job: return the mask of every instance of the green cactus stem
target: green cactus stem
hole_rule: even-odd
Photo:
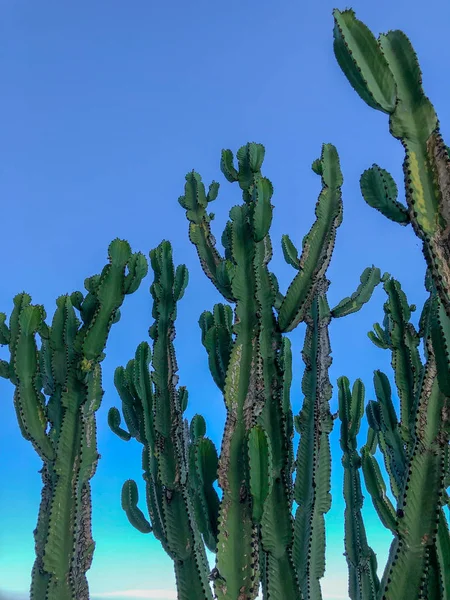
[[[122,402],[122,411],[128,431],[122,429],[120,413],[117,408],[110,408],[108,422],[111,428],[121,439],[128,440],[133,437],[143,445],[142,457],[149,522],[138,507],[138,492],[136,483],[132,480],[125,481],[122,491],[122,506],[131,524],[142,533],[153,533],[173,561],[179,600],[212,600],[209,578],[209,570],[204,543],[213,552],[217,542],[217,526],[219,499],[213,485],[217,477],[217,453],[211,441],[206,436],[206,423],[198,414],[193,418],[189,431],[183,414],[187,406],[188,395],[186,388],[177,386],[178,378],[174,344],[177,303],[183,296],[188,280],[188,272],[184,264],[174,268],[171,243],[164,241],[149,254],[155,277],[150,289],[153,299],[152,315],[155,320],[149,331],[153,344],[153,352],[146,341],[139,344],[134,358],[125,367],[118,367],[115,372],[115,385]],[[153,371],[148,370],[151,361]]]
[[[121,306],[126,294],[134,292],[147,272],[147,263],[143,254],[132,254],[128,242],[116,239],[110,245],[108,251],[109,262],[100,274],[85,280],[86,297],[79,292],[59,297],[51,326],[45,323],[46,314],[42,306],[32,305],[30,296],[25,293],[16,295],[8,329],[5,323],[5,314],[1,318],[1,342],[9,344],[11,362],[3,361],[3,374],[15,385],[14,404],[22,435],[29,440],[43,461],[42,474],[43,486],[37,526],[34,532],[36,557],[32,572],[30,600],[88,600],[89,596],[86,574],[91,565],[95,545],[91,532],[91,503],[90,480],[95,472],[99,456],[97,451],[95,414],[102,400],[101,365],[110,328],[119,319]],[[41,339],[41,348],[37,348],[36,335]]]
[[[340,11],[334,9],[334,50],[339,65],[352,86],[368,105],[389,115],[389,129],[393,137],[400,140],[405,150],[405,158],[403,166],[407,208],[396,201],[396,185],[388,173],[376,165],[364,173],[361,180],[361,186],[365,200],[389,218],[402,224],[411,223],[416,234],[422,240],[424,254],[440,299],[448,316],[450,316],[450,161],[448,151],[441,136],[438,119],[434,107],[422,89],[422,76],[418,60],[410,41],[402,31],[391,31],[376,38],[366,26],[357,19],[353,10]]]

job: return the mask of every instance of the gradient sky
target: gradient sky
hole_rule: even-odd
[[[351,88],[335,61],[332,46],[332,9],[336,1],[248,0],[169,2],[103,0],[68,2],[44,0],[0,0],[1,77],[0,194],[2,201],[1,239],[4,250],[0,283],[0,309],[10,314],[13,296],[24,289],[52,315],[57,295],[83,288],[83,280],[104,267],[108,243],[117,236],[128,240],[134,249],[147,253],[163,239],[172,240],[175,263],[186,262],[191,281],[179,308],[176,343],[180,380],[191,392],[187,416],[201,411],[207,419],[209,434],[219,446],[224,422],[223,400],[209,373],[197,323],[200,313],[221,299],[199,266],[194,248],[188,240],[185,213],[176,200],[183,192],[185,174],[194,167],[207,183],[216,178],[221,184],[213,228],[218,240],[232,205],[240,202],[239,189],[226,182],[219,169],[220,151],[254,141],[266,145],[264,173],[274,183],[273,266],[284,292],[294,273],[282,258],[280,239],[287,232],[298,246],[312,223],[321,180],[309,169],[325,141],[337,145],[344,175],[344,216],[329,273],[331,306],[353,292],[365,267],[374,264],[398,278],[410,301],[422,306],[424,261],[412,229],[393,224],[364,204],[359,189],[359,175],[374,162],[388,169],[401,185],[403,149],[388,133],[388,117],[367,107]],[[169,600],[176,598],[172,564],[156,540],[131,528],[119,504],[122,481],[134,477],[143,496],[140,444],[120,441],[107,427],[107,410],[118,402],[113,383],[114,368],[129,361],[151,322],[150,274],[138,292],[126,299],[121,320],[111,331],[103,368],[105,396],[97,417],[100,460],[93,482],[93,533],[97,544],[89,579],[92,598]],[[41,491],[40,462],[30,443],[22,439],[14,415],[11,384],[1,379],[0,494],[0,586],[8,598],[27,598],[34,555],[33,535]],[[400,27],[409,35],[420,58],[425,89],[437,109],[444,137],[450,140],[450,96],[448,28],[450,13],[449,1],[353,0],[357,15],[376,33]],[[365,334],[383,315],[384,291],[380,288],[363,311],[331,324],[332,383],[341,375],[364,379],[368,398],[373,397],[372,370],[382,368],[392,380],[388,353],[374,347]],[[347,566],[343,554],[343,504],[338,421],[332,433],[332,508],[327,517],[327,568],[323,584],[324,600],[347,599]],[[380,524],[367,497],[364,508],[369,541],[377,553],[381,575],[391,538]],[[296,414],[301,406],[303,325],[291,334],[295,371],[291,397]],[[336,387],[330,407],[337,410]],[[366,429],[363,425],[359,440],[364,444]]]

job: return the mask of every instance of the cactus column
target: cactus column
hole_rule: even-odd
[[[1,374],[15,385],[14,404],[22,435],[29,440],[43,461],[42,475],[43,487],[37,527],[34,532],[36,557],[32,573],[31,600],[88,600],[89,596],[85,573],[91,565],[94,548],[91,532],[91,509],[90,480],[94,474],[99,456],[97,452],[95,414],[102,400],[101,362],[105,356],[103,352],[111,326],[120,316],[119,310],[126,294],[134,292],[147,272],[147,263],[143,254],[132,254],[127,242],[115,239],[108,249],[109,261],[100,275],[86,279],[85,286],[88,292],[85,297],[79,292],[59,297],[51,328],[45,322],[46,315],[42,306],[32,305],[30,296],[25,293],[16,295],[8,329],[5,323],[6,315],[1,316],[1,342],[9,345],[11,360],[1,362]],[[41,349],[37,349],[36,334],[41,337]],[[76,317],[75,309],[79,311],[81,321]]]
[[[272,185],[260,172],[265,150],[261,145],[248,144],[237,151],[238,169],[234,166],[231,150],[222,151],[221,170],[229,181],[238,183],[243,193],[244,204],[232,208],[222,239],[226,256],[219,255],[209,226],[213,215],[207,213],[208,204],[216,198],[219,185],[213,182],[207,195],[200,177],[194,171],[186,176],[185,194],[179,202],[187,211],[190,239],[195,244],[204,271],[227,300],[235,304],[235,320],[224,319],[225,307],[217,304],[213,313],[205,312],[200,320],[203,342],[209,353],[209,362],[214,379],[224,394],[227,416],[219,464],[219,484],[223,491],[220,510],[215,581],[215,591],[219,599],[236,600],[255,598],[260,578],[265,598],[302,598],[302,589],[320,590],[318,581],[323,571],[321,558],[300,551],[298,530],[293,528],[292,517],[293,430],[289,394],[291,372],[289,343],[280,334],[293,330],[300,322],[307,320],[312,303],[318,304],[316,297],[332,254],[337,228],[342,221],[341,174],[336,149],[328,143],[323,146],[321,157],[314,162],[313,168],[321,177],[323,186],[316,208],[316,221],[303,242],[303,252],[300,259],[288,237],[283,238],[284,257],[299,270],[284,296],[279,292],[276,276],[267,269],[272,253],[269,231],[272,215]],[[315,483],[300,464],[297,473],[298,487],[305,477],[304,488],[309,490]],[[312,418],[317,427],[320,415],[313,411]],[[327,357],[325,352],[322,368],[327,372]],[[327,477],[326,463],[323,459],[324,481]],[[324,441],[322,453],[328,447]]]

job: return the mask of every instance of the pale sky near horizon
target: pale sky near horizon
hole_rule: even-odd
[[[172,240],[175,264],[187,263],[190,283],[178,310],[176,346],[181,383],[189,389],[188,418],[200,411],[207,419],[209,435],[219,447],[224,419],[223,400],[209,373],[206,354],[200,340],[199,314],[222,300],[202,272],[187,233],[187,220],[176,199],[183,193],[185,174],[194,168],[208,185],[214,178],[222,184],[214,208],[213,232],[219,241],[230,208],[241,201],[239,189],[226,181],[219,170],[221,148],[236,150],[248,141],[262,142],[267,149],[263,172],[274,184],[273,266],[284,292],[295,273],[282,258],[280,239],[287,232],[298,247],[312,223],[321,180],[309,169],[325,141],[337,145],[343,173],[344,222],[340,228],[329,274],[331,306],[355,291],[361,272],[372,263],[399,279],[411,303],[417,304],[416,321],[424,298],[424,262],[419,243],[411,229],[392,224],[365,204],[359,190],[359,177],[374,161],[394,174],[403,200],[401,144],[389,135],[387,116],[368,107],[350,87],[333,55],[332,8],[347,8],[330,0],[314,2],[255,0],[168,2],[83,0],[73,3],[44,0],[0,0],[1,75],[0,193],[2,200],[3,275],[0,281],[0,310],[10,314],[13,296],[24,289],[53,316],[56,296],[82,288],[85,277],[99,272],[105,263],[108,243],[119,236],[146,254],[163,239]],[[97,414],[99,465],[92,482],[95,552],[93,565],[88,574],[92,598],[171,600],[176,597],[172,564],[157,541],[132,529],[119,505],[122,482],[131,477],[137,481],[144,512],[140,445],[134,441],[125,443],[112,434],[106,422],[108,408],[119,405],[113,382],[114,369],[132,359],[137,345],[146,337],[151,318],[150,273],[137,293],[125,299],[121,320],[111,331],[103,365],[104,399]],[[30,443],[21,438],[12,403],[12,386],[2,378],[0,382],[2,433],[0,437],[0,588],[9,600],[27,598],[34,555],[33,535],[40,498],[40,462]],[[446,0],[380,0],[376,3],[354,0],[355,13],[376,33],[400,28],[409,36],[420,58],[425,90],[438,112],[444,137],[450,141],[450,81],[448,77],[450,5]],[[374,322],[382,320],[385,295],[381,286],[362,312],[333,322],[330,329],[333,358],[330,375],[334,388],[331,409],[337,410],[336,378],[342,375],[364,379],[367,400],[373,396],[372,371],[383,368],[392,382],[389,353],[373,347],[366,334]],[[331,435],[333,464],[332,483],[333,506],[327,516],[327,568],[323,582],[324,600],[347,599],[347,568],[344,556],[342,478],[338,420]],[[377,553],[380,577],[392,537],[383,529],[366,494],[364,512],[369,542]],[[295,414],[301,409],[303,325],[292,333],[294,378],[291,397]],[[364,443],[367,428],[363,425],[358,441]]]

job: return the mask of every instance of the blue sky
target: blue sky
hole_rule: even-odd
[[[134,249],[147,253],[163,239],[172,240],[175,263],[187,263],[191,281],[179,308],[176,343],[180,380],[190,391],[189,416],[202,411],[212,438],[219,446],[224,418],[223,401],[209,373],[197,323],[200,313],[221,299],[198,265],[195,249],[188,240],[186,216],[176,200],[183,192],[185,174],[194,167],[206,181],[219,180],[222,186],[215,204],[214,232],[219,240],[230,207],[240,201],[239,189],[226,182],[219,170],[220,151],[254,141],[266,145],[264,173],[274,183],[273,268],[284,291],[294,274],[282,259],[280,236],[287,232],[298,246],[311,224],[321,180],[309,169],[325,141],[337,145],[344,175],[344,217],[329,273],[331,305],[353,292],[365,267],[374,264],[398,278],[412,303],[423,304],[424,263],[419,245],[411,229],[398,227],[365,205],[359,192],[359,174],[374,162],[388,169],[402,186],[402,146],[388,134],[387,116],[368,108],[351,88],[338,67],[332,49],[332,7],[346,8],[329,0],[313,2],[255,0],[219,2],[203,0],[160,2],[106,0],[69,2],[21,0],[0,0],[0,68],[2,74],[0,156],[1,235],[4,254],[0,284],[0,310],[10,313],[14,294],[25,290],[52,315],[57,295],[83,288],[84,278],[100,271],[105,262],[108,243],[117,236],[128,240]],[[89,576],[92,598],[169,600],[176,597],[171,562],[156,541],[132,529],[120,507],[120,489],[125,478],[135,478],[143,495],[139,443],[121,441],[111,433],[105,421],[109,407],[119,404],[112,380],[115,366],[127,364],[151,323],[150,275],[135,295],[126,299],[120,322],[112,328],[104,364],[104,399],[98,414],[98,449],[102,456],[93,482],[93,531],[97,546]],[[21,437],[14,415],[11,384],[1,379],[0,494],[0,584],[10,598],[26,598],[34,556],[33,536],[41,490],[40,461],[29,443]],[[400,27],[411,38],[421,62],[425,89],[437,109],[444,137],[450,140],[450,97],[448,28],[450,5],[446,0],[411,1],[395,0],[353,0],[357,15],[376,33]],[[388,353],[373,347],[365,333],[381,318],[385,292],[380,288],[362,312],[334,322],[330,332],[333,351],[332,383],[341,375],[364,379],[368,398],[373,397],[372,370],[383,368],[392,380]],[[347,568],[343,554],[343,509],[338,421],[332,434],[332,508],[327,517],[327,571],[323,582],[324,600],[347,599]],[[377,555],[381,574],[391,539],[379,522],[367,498],[364,510],[369,539]],[[294,365],[292,400],[295,413],[301,408],[303,325],[292,334]],[[338,406],[335,386],[331,410]],[[365,442],[365,426],[359,440]]]

